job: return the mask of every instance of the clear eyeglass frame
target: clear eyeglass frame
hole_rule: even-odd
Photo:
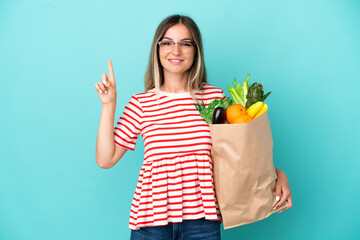
[[[169,40],[161,40],[163,41],[159,41],[158,44],[165,52],[171,52],[176,43],[177,44],[178,44],[180,48],[178,49],[184,53],[188,53],[192,51],[194,45],[195,47],[196,43],[191,41],[182,41],[178,42]],[[163,45],[165,44],[171,44],[169,45]]]

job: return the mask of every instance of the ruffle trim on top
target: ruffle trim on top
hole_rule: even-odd
[[[209,154],[187,154],[169,158],[149,158],[144,164],[141,169],[131,208],[129,228],[135,230],[147,226],[157,226],[166,225],[170,222],[182,222],[182,220],[186,220],[204,218],[210,220],[221,220],[220,212],[215,195],[211,159]]]

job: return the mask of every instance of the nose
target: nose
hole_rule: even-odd
[[[172,50],[173,53],[175,54],[179,54],[180,52],[180,45],[176,43],[173,47]]]

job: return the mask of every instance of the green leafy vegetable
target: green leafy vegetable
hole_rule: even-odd
[[[271,92],[268,92],[268,93],[264,95],[264,90],[262,84],[256,82],[251,85],[247,94],[247,99],[245,107],[247,109],[253,104],[259,101],[265,102],[263,101],[269,96]]]
[[[236,78],[234,78],[233,86],[229,87],[228,85],[228,89],[233,99],[236,104],[240,104],[244,107],[247,101],[247,96],[248,90],[250,86],[248,82],[250,77],[250,73],[249,75],[248,73],[247,78],[243,83],[243,85],[240,85],[239,82],[236,86]]]
[[[225,110],[230,106],[234,103],[233,102],[230,98],[231,97],[228,97],[224,100],[220,99],[216,99],[212,100],[208,106],[207,108],[202,100],[202,104],[194,104],[196,108],[199,112],[201,117],[209,124],[211,124],[214,110],[218,107],[222,107]]]

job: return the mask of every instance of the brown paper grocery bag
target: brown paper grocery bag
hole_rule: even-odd
[[[290,204],[287,202],[275,210],[272,209],[276,202],[275,197],[275,186],[277,177],[273,162],[273,143],[270,125],[267,112],[250,122],[241,124],[210,124],[212,144],[211,157],[212,156],[215,190],[223,222],[224,229],[231,228],[258,221],[267,217],[273,213],[280,211]]]

